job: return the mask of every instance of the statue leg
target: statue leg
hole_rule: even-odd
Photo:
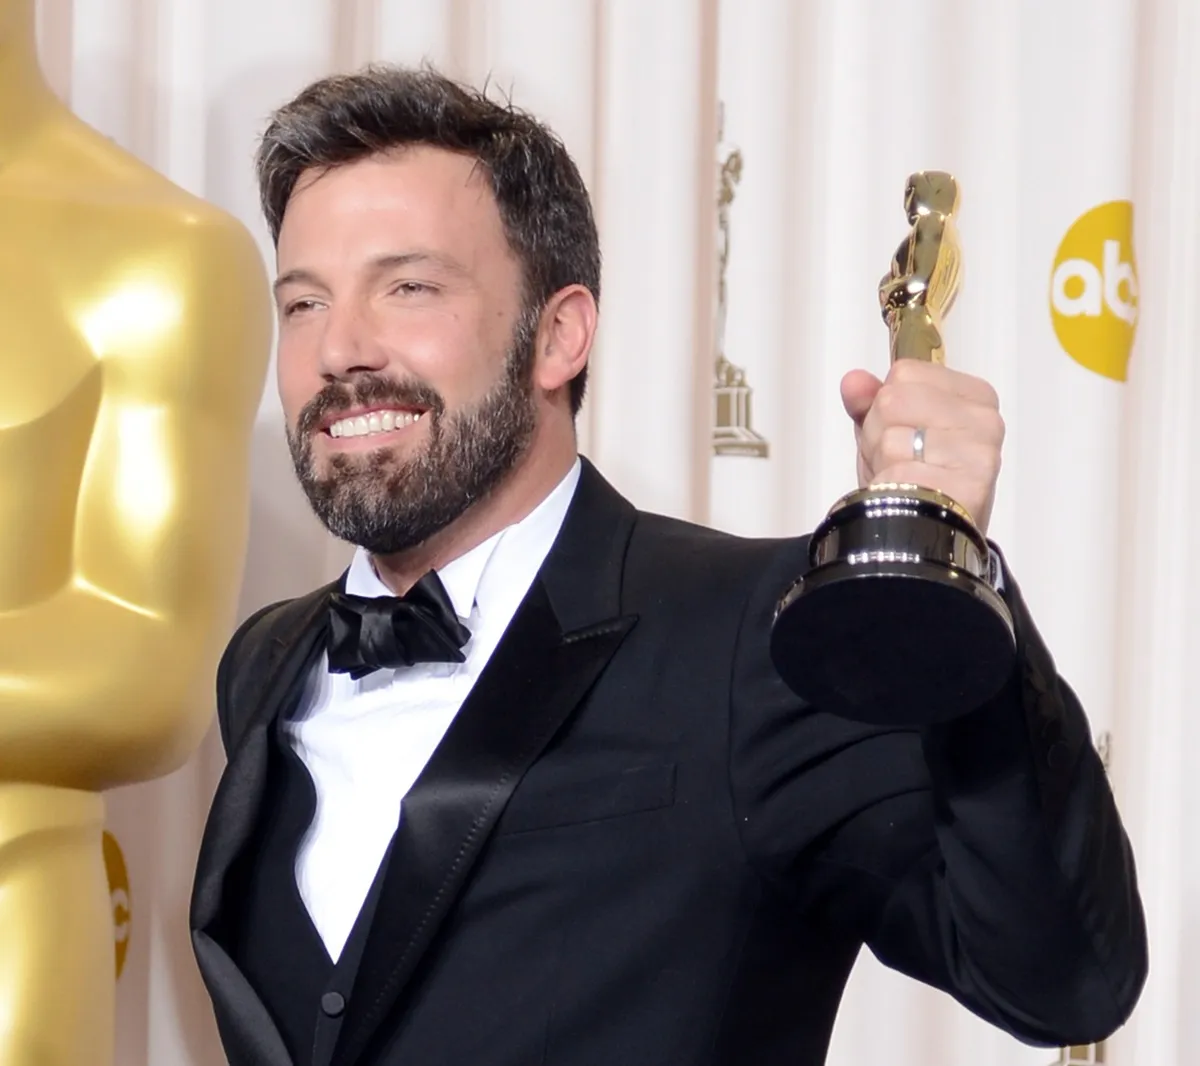
[[[115,971],[112,909],[102,855],[104,800],[99,794],[32,784],[0,783],[0,1064],[14,1066],[111,1066],[114,1053]]]

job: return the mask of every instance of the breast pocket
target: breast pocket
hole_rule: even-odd
[[[512,834],[605,821],[668,807],[674,803],[676,766],[672,763],[634,767],[609,774],[546,785],[527,780],[516,790],[496,828],[496,834]]]

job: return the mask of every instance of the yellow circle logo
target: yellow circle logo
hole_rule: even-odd
[[[1138,315],[1138,280],[1133,245],[1133,204],[1123,199],[1102,204],[1085,213],[1072,225],[1057,249],[1051,281],[1051,314],[1056,337],[1068,355],[1087,369],[1117,381],[1125,381]]]
[[[120,846],[112,834],[105,831],[102,838],[103,855],[110,891],[113,911],[116,976],[120,978],[125,963],[131,930],[131,906],[130,885],[127,868]]]

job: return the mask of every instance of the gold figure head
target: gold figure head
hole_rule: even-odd
[[[889,328],[892,360],[907,358],[944,363],[944,349],[941,331],[942,320],[952,307],[960,285],[961,253],[955,218],[961,200],[958,182],[948,172],[926,171],[910,175],[905,190],[905,210],[911,227],[892,259],[890,271],[879,283],[879,296],[883,317]]]

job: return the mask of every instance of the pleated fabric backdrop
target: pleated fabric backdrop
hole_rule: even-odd
[[[602,325],[581,432],[582,449],[639,505],[755,536],[808,531],[855,478],[852,435],[837,394],[840,375],[855,365],[886,372],[887,346],[875,289],[905,228],[901,195],[909,172],[951,169],[963,185],[964,288],[947,324],[950,362],[996,384],[1009,432],[993,529],[1063,670],[1088,709],[1136,843],[1152,936],[1152,977],[1133,1022],[1103,1049],[1029,1050],[986,1028],[944,997],[888,972],[866,954],[854,974],[835,1033],[830,1066],[1050,1066],[1057,1062],[1174,1066],[1200,1059],[1200,838],[1187,815],[1200,798],[1190,753],[1200,750],[1200,724],[1187,668],[1200,645],[1197,476],[1200,392],[1200,65],[1200,0],[909,0],[259,0],[41,0],[40,29],[46,73],[80,116],[171,178],[243,219],[274,262],[258,212],[250,158],[268,112],[312,78],[374,60],[433,63],[537,111],[565,137],[595,196],[605,255]],[[188,766],[165,781],[112,794],[109,824],[120,973],[119,1066],[206,1066],[223,1062],[186,938],[186,903],[202,820],[222,759],[212,736]],[[293,485],[272,381],[261,409],[255,443],[253,521],[240,614],[336,575],[348,552],[325,538]]]

